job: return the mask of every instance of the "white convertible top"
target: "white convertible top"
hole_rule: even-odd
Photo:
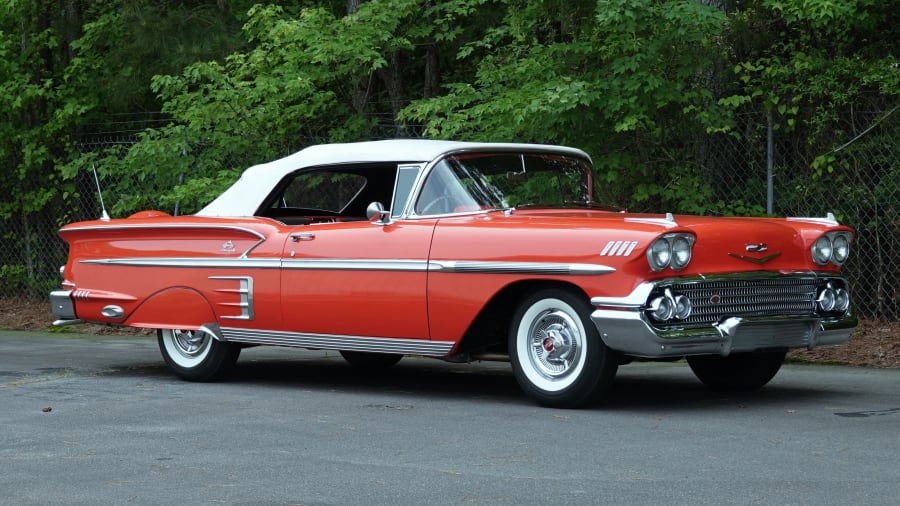
[[[286,157],[246,169],[238,180],[217,198],[198,212],[196,216],[230,216],[235,217],[252,216],[272,190],[286,175],[306,167],[375,162],[417,163],[430,162],[450,152],[482,150],[545,151],[590,159],[587,154],[575,148],[548,145],[505,143],[484,143],[412,139],[399,139],[351,143],[314,145]]]

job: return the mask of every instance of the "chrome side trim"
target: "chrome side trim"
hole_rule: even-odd
[[[481,261],[435,261],[413,260],[363,259],[309,259],[297,258],[275,259],[225,258],[182,258],[176,257],[160,258],[117,258],[81,260],[81,263],[149,267],[249,268],[270,269],[281,268],[295,270],[350,270],[473,273],[524,274],[549,275],[601,275],[615,272],[615,268],[606,265],[573,263]]]
[[[219,329],[221,340],[225,341],[252,344],[338,350],[442,357],[448,355],[456,343],[452,341],[433,341],[421,339],[408,339],[305,333],[224,327]],[[215,336],[217,332],[207,325],[203,330]]]
[[[104,231],[117,230],[146,229],[202,229],[225,230],[237,231],[250,234],[261,240],[265,240],[266,236],[257,231],[250,228],[228,225],[202,224],[195,223],[193,224],[169,224],[165,225],[153,224],[126,224],[104,225],[91,226],[71,227],[65,228],[65,231],[88,231],[99,230]]]
[[[603,265],[593,264],[575,264],[540,262],[514,262],[492,261],[429,261],[428,265],[429,271],[460,273],[491,273],[514,274],[571,275],[600,275],[615,272],[615,268]]]
[[[194,258],[190,257],[182,258],[173,257],[169,258],[157,257],[159,258],[115,258],[103,259],[83,260],[79,262],[89,264],[117,265],[147,267],[181,267],[230,268],[247,268],[276,269],[281,267],[281,259],[222,258]]]
[[[392,271],[418,271],[423,272],[428,270],[429,264],[423,260],[391,260],[369,259],[283,259],[283,265],[284,269],[313,270],[369,270]]]

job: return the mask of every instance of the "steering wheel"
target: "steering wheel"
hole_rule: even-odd
[[[426,205],[422,210],[420,214],[424,215],[435,214],[442,214],[450,212],[452,209],[451,205],[454,200],[451,196],[446,195],[442,195]],[[440,212],[434,213],[431,211],[436,209],[439,205],[444,205]]]

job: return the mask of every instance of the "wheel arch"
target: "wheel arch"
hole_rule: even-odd
[[[541,279],[518,280],[505,286],[493,296],[478,314],[466,331],[457,348],[457,353],[475,353],[484,351],[495,353],[508,354],[507,339],[510,321],[519,303],[530,294],[538,290],[555,288],[569,291],[585,297],[585,301],[590,299],[587,293],[580,287],[573,283],[560,280]]]
[[[135,327],[159,329],[199,329],[204,325],[217,321],[212,305],[204,295],[196,289],[181,286],[167,288],[157,292],[150,296],[133,311],[125,321],[124,325]]]

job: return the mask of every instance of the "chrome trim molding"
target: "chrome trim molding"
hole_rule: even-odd
[[[597,264],[576,264],[541,262],[469,261],[436,261],[414,260],[372,259],[306,259],[300,258],[272,259],[228,258],[159,257],[155,258],[117,258],[81,260],[82,263],[107,265],[116,265],[148,267],[209,268],[244,268],[306,270],[347,270],[476,273],[525,274],[548,275],[601,275],[615,272],[615,268]]]
[[[285,269],[308,270],[368,270],[391,271],[416,271],[423,272],[428,270],[428,262],[421,260],[393,260],[371,259],[283,259],[283,265]]]
[[[630,256],[633,251],[638,244],[638,241],[632,241],[610,240],[600,253],[600,256]]]
[[[229,280],[238,282],[238,288],[218,288],[213,291],[220,293],[238,294],[238,302],[219,302],[218,305],[228,307],[237,307],[240,311],[240,315],[236,316],[221,316],[222,319],[254,320],[253,289],[253,278],[249,276],[211,276],[207,279],[214,280]]]
[[[630,217],[623,218],[625,222],[631,223],[650,224],[663,226],[667,228],[677,227],[678,223],[676,222],[672,213],[666,213],[665,218]]]
[[[72,231],[88,231],[99,230],[104,231],[134,229],[201,229],[224,230],[237,231],[250,234],[263,241],[267,238],[262,233],[250,228],[228,225],[204,224],[194,223],[192,224],[170,224],[166,225],[152,224],[121,224],[92,226],[70,227],[65,228],[65,232]]]
[[[428,261],[429,271],[460,273],[491,273],[514,274],[567,275],[600,275],[615,272],[615,268],[603,265],[593,264],[575,264],[540,262],[514,262],[492,261]]]
[[[456,343],[452,341],[433,341],[422,339],[387,338],[291,332],[254,329],[244,329],[227,327],[221,328],[205,325],[201,330],[207,332],[223,341],[252,344],[338,350],[442,357],[448,355]]]
[[[803,222],[823,225],[834,226],[839,225],[839,224],[832,212],[828,212],[824,218],[812,217],[787,217],[785,221],[794,222]]]
[[[657,284],[653,282],[643,282],[634,289],[631,293],[624,297],[591,297],[591,304],[596,307],[601,307],[638,310],[646,304],[650,294]]]
[[[252,259],[240,257],[235,258],[156,257],[158,258],[120,258],[81,260],[80,263],[93,264],[134,266],[143,267],[157,267],[220,268],[247,268],[276,269],[281,267],[281,259]]]

